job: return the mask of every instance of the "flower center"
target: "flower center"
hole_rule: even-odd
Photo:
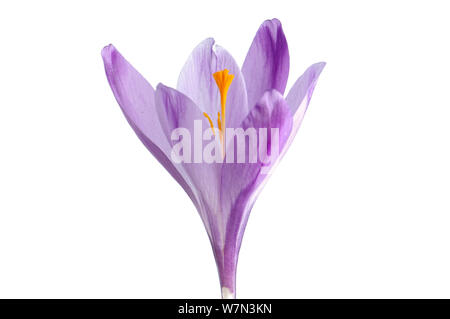
[[[224,70],[216,72],[213,75],[214,78],[219,90],[221,99],[221,110],[218,114],[217,122],[220,136],[220,140],[222,145],[222,155],[225,156],[225,144],[224,137],[226,125],[225,118],[226,120],[226,101],[228,90],[235,75],[229,74],[229,70],[225,69]],[[208,120],[212,129],[214,128],[213,122],[208,114],[204,112],[203,114]]]

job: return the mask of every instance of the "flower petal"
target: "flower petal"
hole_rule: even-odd
[[[152,87],[123,57],[116,49],[113,45],[108,45],[102,51],[102,56],[108,81],[116,99],[122,110],[128,122],[142,142],[147,148],[181,186],[189,196],[197,207],[198,204],[194,190],[187,179],[182,167],[177,167],[170,161],[170,146],[162,131],[156,111],[155,106],[155,93]]]
[[[183,68],[178,79],[177,90],[189,97],[199,107],[202,112],[206,112],[212,118],[214,123],[216,122],[217,113],[221,110],[219,90],[212,74],[228,68],[230,74],[234,74],[234,78],[229,89],[227,97],[226,127],[238,127],[248,112],[246,89],[244,80],[240,70],[232,56],[226,50],[219,46],[214,44],[214,39],[208,38],[202,42],[194,49]]]
[[[326,64],[325,62],[320,62],[310,66],[298,79],[290,90],[286,98],[287,103],[290,109],[293,116],[294,121],[293,128],[288,144],[290,144],[295,136],[300,126],[303,119],[305,113],[308,107],[316,84],[321,73]]]
[[[180,128],[186,129],[190,134],[190,148],[192,152],[190,158],[190,162],[182,162],[183,167],[194,187],[198,190],[200,202],[199,213],[204,223],[208,233],[212,241],[216,242],[220,241],[219,235],[225,231],[220,231],[217,216],[212,215],[219,213],[219,181],[221,164],[217,163],[213,163],[209,164],[200,159],[196,162],[194,153],[199,151],[203,155],[203,150],[208,141],[203,140],[202,136],[205,129],[209,128],[209,123],[195,103],[188,97],[176,90],[163,85],[159,84],[156,91],[156,101],[157,109],[163,131],[165,133],[167,140],[172,146],[179,142],[171,139],[173,130]],[[200,125],[200,129],[196,128],[195,120]]]
[[[225,242],[224,247],[215,247],[215,254],[222,286],[228,288],[232,293],[235,289],[234,284],[238,255],[244,231],[250,211],[258,194],[269,175],[269,171],[279,161],[279,156],[272,152],[272,158],[267,162],[267,158],[259,156],[255,164],[248,161],[244,163],[224,163],[222,168],[221,191],[222,212],[226,215],[227,223]],[[242,129],[255,128],[257,132],[260,128],[267,129],[267,134],[266,138],[259,137],[258,148],[266,145],[269,150],[276,142],[271,139],[271,128],[278,128],[279,132],[278,141],[280,155],[282,153],[292,128],[292,116],[286,102],[281,94],[277,90],[266,91],[261,99],[250,112],[242,125]],[[229,144],[234,150],[234,156],[236,156],[238,147],[236,138],[234,145]],[[250,146],[246,150],[246,160],[250,156]]]
[[[248,104],[250,109],[255,105],[267,90],[275,89],[283,94],[287,83],[289,71],[289,55],[287,42],[279,20],[275,19],[271,20],[266,20],[259,28],[250,47],[242,68],[242,72],[244,76],[246,84],[248,99]]]

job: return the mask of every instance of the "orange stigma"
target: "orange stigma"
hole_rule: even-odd
[[[228,90],[235,75],[229,74],[229,70],[225,69],[224,70],[213,73],[214,78],[219,90],[221,99],[221,112],[218,112],[218,119],[217,121],[220,135],[220,139],[222,146],[222,155],[225,156],[225,144],[224,137],[226,126],[226,121],[225,123],[226,115],[226,102]],[[213,123],[211,119],[207,113],[202,113],[208,120],[212,129],[214,129]]]

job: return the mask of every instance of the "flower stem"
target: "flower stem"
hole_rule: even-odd
[[[236,296],[234,291],[233,293],[230,289],[226,287],[222,287],[222,299],[236,299]]]

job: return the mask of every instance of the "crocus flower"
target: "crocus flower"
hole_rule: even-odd
[[[211,38],[206,39],[194,49],[183,68],[179,77],[176,90],[159,83],[155,90],[124,58],[113,45],[106,46],[102,52],[107,78],[117,101],[130,125],[146,147],[167,170],[186,192],[195,206],[204,224],[211,243],[218,270],[223,298],[234,298],[236,290],[235,280],[238,255],[247,221],[253,205],[268,177],[294,138],[308,107],[316,83],[325,63],[317,63],[310,66],[298,79],[284,98],[284,94],[289,72],[289,59],[288,46],[280,22],[276,19],[265,21],[257,31],[242,67],[239,68],[232,56]],[[212,127],[220,140],[223,161],[207,163],[173,161],[172,151],[174,144],[172,133],[177,128],[185,128],[194,134],[194,121],[200,122],[204,128]],[[257,142],[269,144],[277,142],[280,151],[251,162],[228,162],[229,154],[236,150],[224,136],[225,128],[240,128],[245,129],[250,128],[277,128],[279,133],[275,138],[270,136]]]

